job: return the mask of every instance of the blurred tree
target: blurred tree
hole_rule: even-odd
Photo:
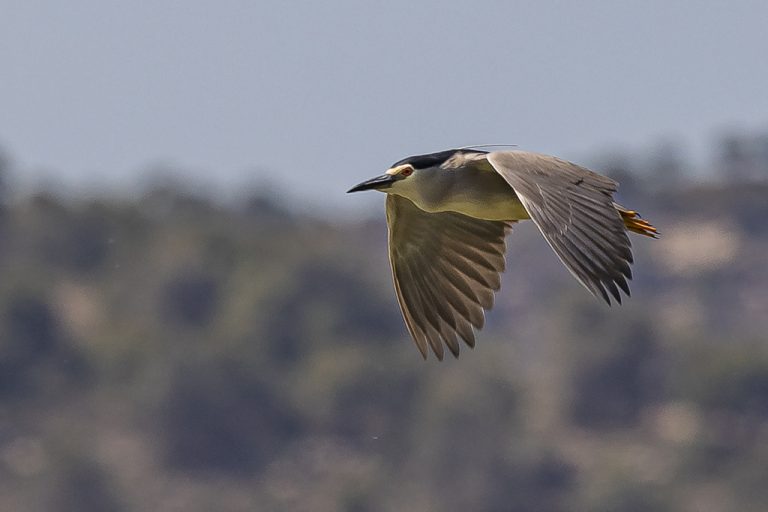
[[[763,133],[756,136],[755,140],[758,171],[758,179],[764,182],[768,179],[768,133]]]
[[[719,145],[719,151],[718,166],[722,176],[728,180],[734,180],[743,179],[747,176],[750,159],[747,145],[741,137],[735,134],[726,134],[721,137]]]
[[[12,171],[11,160],[4,151],[2,147],[0,147],[0,206],[4,206],[9,192],[7,186],[7,180]]]
[[[34,195],[30,202],[30,210],[27,214],[25,235],[35,248],[34,258],[47,268],[55,268],[73,272],[81,277],[97,272],[107,259],[113,234],[107,220],[105,207],[97,202],[84,205],[82,209],[70,209],[56,197],[47,193]]]
[[[708,410],[759,417],[761,421],[768,420],[768,354],[765,346],[728,348],[715,345],[699,355],[704,357],[694,366],[688,368],[686,385],[687,397]]]
[[[723,180],[738,181],[765,181],[768,176],[768,134],[747,134],[735,132],[728,132],[721,136],[718,145],[718,153],[715,164],[719,175]]]
[[[160,406],[161,421],[159,425],[167,462],[171,467],[183,470],[224,472],[248,474],[260,470],[302,433],[299,417],[269,384],[263,382],[246,370],[212,360],[202,365],[188,365],[178,369]]]
[[[248,217],[257,218],[262,221],[267,220],[280,220],[283,222],[293,216],[293,213],[285,209],[275,198],[274,188],[269,186],[263,186],[256,190],[245,199],[242,206],[242,210]]]
[[[218,281],[212,276],[201,272],[189,271],[184,271],[170,280],[164,287],[162,313],[167,318],[178,325],[187,327],[200,328],[207,326],[215,314],[218,295]]]
[[[72,223],[60,242],[62,251],[57,255],[62,263],[72,268],[76,273],[85,274],[91,274],[99,270],[106,260],[108,255],[111,237],[110,231],[97,208],[95,212],[86,212]],[[52,247],[50,255],[55,256],[57,247]]]
[[[662,190],[669,189],[678,190],[684,182],[686,171],[684,164],[685,160],[679,143],[671,140],[664,140],[656,145],[656,147],[650,151],[650,159],[648,163],[650,188],[654,190]]]
[[[46,491],[49,497],[48,510],[59,512],[120,512],[124,507],[104,468],[83,454],[79,455],[73,454],[65,457],[58,466],[55,484]]]
[[[44,390],[48,384],[55,383],[60,388],[62,378],[69,382],[83,378],[87,373],[84,359],[71,345],[66,342],[61,327],[48,303],[37,295],[24,291],[18,291],[5,298],[5,303],[2,307],[2,320],[0,339],[0,397],[19,399],[27,397],[29,393]]]
[[[271,311],[267,318],[265,339],[272,357],[285,362],[292,362],[311,348],[305,344],[314,342],[310,332],[320,339],[331,340],[336,343],[351,342],[357,344],[382,342],[401,332],[401,321],[397,312],[391,305],[382,303],[381,296],[372,292],[362,276],[357,276],[345,270],[337,263],[311,258],[296,270],[290,283],[286,283],[281,290],[277,291],[268,307]]]
[[[634,320],[620,328],[603,326],[604,332],[600,334],[601,329],[594,322],[589,329],[596,334],[587,342],[590,346],[579,353],[580,362],[574,368],[571,413],[574,423],[593,428],[626,428],[637,422],[643,410],[648,404],[659,400],[663,384],[658,363],[660,354],[652,333],[645,322]]]

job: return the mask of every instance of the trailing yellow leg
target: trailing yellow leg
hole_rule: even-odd
[[[654,238],[658,238],[659,231],[646,220],[642,219],[636,211],[626,209],[619,205],[614,203],[614,205],[621,216],[627,229],[635,233]]]

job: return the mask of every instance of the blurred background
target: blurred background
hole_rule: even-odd
[[[449,2],[387,2],[167,1],[150,3],[3,1],[0,22],[0,510],[73,511],[382,511],[397,510],[568,511],[763,511],[768,509],[768,133],[767,3],[761,2]],[[571,278],[531,224],[519,225],[509,239],[508,271],[476,350],[463,350],[459,360],[422,360],[400,319],[387,262],[383,195],[343,193],[406,155],[481,143],[505,143],[574,160],[621,181],[619,201],[639,211],[663,231],[661,240],[635,239],[633,298],[610,309],[590,296]]]

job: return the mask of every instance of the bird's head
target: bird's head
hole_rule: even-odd
[[[397,183],[406,180],[413,175],[416,169],[412,164],[406,163],[394,165],[383,174],[358,184],[350,189],[347,193],[369,190],[376,190],[388,193],[393,191],[392,189],[398,186]]]
[[[420,177],[428,173],[424,171],[436,170],[442,167],[451,160],[466,154],[484,154],[484,151],[475,151],[463,149],[453,149],[434,153],[407,157],[393,164],[384,174],[365,181],[351,188],[347,193],[369,190],[376,190],[388,193],[396,193],[403,192],[410,188],[416,187],[416,183]]]

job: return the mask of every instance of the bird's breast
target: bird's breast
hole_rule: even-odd
[[[435,199],[430,206],[432,211],[452,211],[464,214],[474,218],[489,220],[520,220],[530,218],[516,193],[500,175],[493,171],[477,170],[463,170],[454,172],[450,171],[443,171],[454,175],[443,176],[449,180],[442,188],[443,192],[442,197]]]
[[[477,195],[469,193],[461,193],[453,195],[443,204],[443,210],[461,213],[474,218],[489,220],[520,220],[530,218],[515,192],[510,188],[509,193],[503,194],[493,194]]]

